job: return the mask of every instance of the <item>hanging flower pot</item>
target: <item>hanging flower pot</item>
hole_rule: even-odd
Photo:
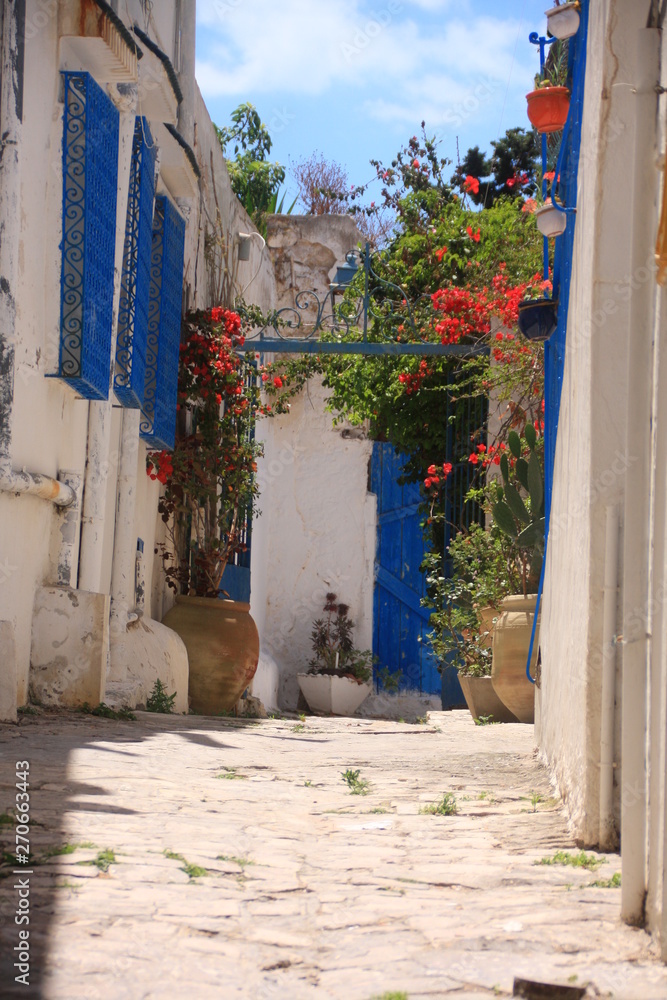
[[[566,2],[558,5],[546,11],[548,33],[552,36],[560,40],[566,39],[575,35],[578,29],[580,21],[580,2]]]
[[[557,320],[558,300],[542,298],[540,299],[527,299],[520,303],[518,309],[518,326],[520,331],[528,340],[537,341],[545,341],[550,337],[557,327]]]
[[[565,212],[559,210],[549,201],[535,211],[535,215],[539,231],[545,236],[549,238],[559,236],[565,231],[567,223],[567,217]]]
[[[559,86],[548,86],[539,88],[526,95],[528,104],[528,118],[540,134],[547,134],[562,130],[566,122],[569,110],[570,92],[567,87]]]

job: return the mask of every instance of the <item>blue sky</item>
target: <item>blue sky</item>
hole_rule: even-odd
[[[546,0],[297,0],[197,0],[197,79],[214,122],[228,125],[230,112],[246,100],[256,105],[273,138],[272,158],[287,166],[317,151],[345,166],[351,183],[364,183],[374,175],[368,160],[376,157],[388,164],[402,143],[417,132],[424,118],[429,134],[442,138],[441,152],[455,161],[457,136],[462,155],[473,144],[488,149],[490,141],[510,127],[527,124],[525,98],[538,68],[537,49],[527,41],[531,30],[544,32]],[[287,190],[297,193],[288,171]]]

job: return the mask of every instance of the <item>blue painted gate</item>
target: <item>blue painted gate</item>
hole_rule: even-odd
[[[441,680],[436,660],[426,639],[430,611],[419,604],[425,592],[425,576],[419,569],[424,555],[424,544],[419,514],[420,492],[418,484],[398,485],[405,460],[390,444],[375,442],[371,468],[371,490],[378,498],[378,527],[374,589],[373,653],[378,658],[377,669],[387,667],[392,674],[401,671],[400,687],[414,689],[427,693],[441,693]]]

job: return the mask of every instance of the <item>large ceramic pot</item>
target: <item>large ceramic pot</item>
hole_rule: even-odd
[[[493,606],[486,606],[478,610],[478,614],[481,622],[482,634],[480,637],[480,645],[486,648],[492,648],[493,638],[493,633],[497,611]]]
[[[495,722],[517,722],[518,720],[501,701],[494,689],[491,677],[473,677],[459,674],[459,681],[469,710],[473,718],[489,717]]]
[[[351,716],[368,696],[372,690],[372,686],[349,677],[321,674],[299,673],[296,679],[311,711],[340,716]]]
[[[550,86],[536,89],[526,95],[528,105],[527,109],[528,117],[539,133],[546,134],[562,130],[566,122],[568,116],[570,100],[570,92],[567,87],[559,86]]]
[[[163,623],[178,634],[186,646],[189,663],[189,693],[190,707],[199,714],[215,715],[232,709],[254,676],[259,660],[259,638],[256,626],[249,613],[249,604],[209,598],[178,596],[174,606],[163,619]]]
[[[524,598],[521,594],[503,599],[501,606],[501,612],[494,629],[492,677],[493,687],[503,704],[523,723],[534,723],[534,696],[535,686],[526,677],[526,665],[536,604],[536,594]],[[530,669],[533,675],[537,658],[538,638],[537,632]]]

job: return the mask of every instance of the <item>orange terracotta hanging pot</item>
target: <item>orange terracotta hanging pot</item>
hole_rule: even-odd
[[[529,120],[540,134],[547,134],[562,130],[567,119],[570,101],[570,93],[569,88],[562,86],[554,87],[541,87],[527,94],[528,107],[527,111]]]

